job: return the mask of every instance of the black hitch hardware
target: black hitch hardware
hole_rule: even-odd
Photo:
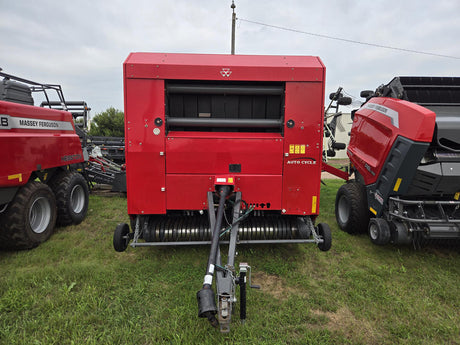
[[[197,293],[198,307],[199,309],[198,316],[202,318],[207,318],[213,327],[218,327],[218,322],[215,316],[217,312],[215,301],[215,296],[213,291],[211,287],[204,287],[199,291]]]
[[[215,303],[214,293],[212,290],[212,284],[218,251],[219,245],[219,234],[222,223],[223,214],[226,208],[224,208],[226,199],[230,192],[230,186],[222,186],[219,191],[220,196],[219,205],[217,213],[217,218],[213,225],[211,221],[212,229],[212,239],[210,253],[208,259],[206,274],[204,280],[202,289],[197,293],[197,297],[199,312],[199,317],[207,317],[211,324],[215,327],[219,324],[218,323],[215,317],[217,310]],[[213,203],[211,203],[209,207],[211,209]]]
[[[237,284],[240,288],[240,297],[241,301],[240,310],[240,318],[244,322],[246,315],[246,276],[249,266],[245,263],[240,263],[240,273],[239,278],[236,274],[234,265],[239,224],[251,210],[247,210],[243,216],[240,215],[241,203],[241,192],[237,192],[233,209],[233,218],[232,225],[227,229],[221,232],[222,228],[222,220],[225,210],[225,202],[231,191],[230,186],[220,186],[218,190],[219,197],[219,205],[216,213],[214,210],[214,204],[212,192],[208,192],[209,219],[212,231],[212,239],[211,246],[206,273],[204,280],[202,289],[197,293],[198,306],[199,310],[198,316],[204,318],[206,317],[214,327],[220,326],[220,332],[225,333],[230,332],[230,325],[233,307],[236,302],[235,287]],[[228,254],[227,259],[227,264],[223,266],[221,260],[221,256],[219,242],[220,237],[226,233],[230,229]],[[212,289],[213,277],[216,277],[217,304],[216,306],[215,295]]]

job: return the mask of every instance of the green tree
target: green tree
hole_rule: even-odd
[[[105,111],[97,114],[92,118],[89,134],[95,136],[103,136],[120,137],[124,137],[124,115],[123,111],[110,107]]]

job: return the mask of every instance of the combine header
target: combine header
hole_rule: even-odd
[[[348,151],[355,179],[339,188],[336,200],[336,216],[339,226],[345,231],[352,233],[368,231],[373,244],[383,245],[389,242],[398,243],[418,243],[426,239],[460,239],[460,78],[440,77],[397,77],[386,85],[381,86],[375,91],[362,91],[361,96],[366,98],[366,102],[355,112]]]
[[[319,209],[320,181],[322,152],[325,68],[318,57],[202,55],[140,53],[131,53],[124,64],[125,123],[128,211],[131,221],[131,231],[128,224],[120,224],[114,232],[114,246],[117,251],[124,251],[132,239],[132,247],[167,245],[210,245],[210,252],[202,289],[197,293],[199,316],[208,318],[214,326],[220,325],[221,332],[228,332],[233,305],[236,301],[235,286],[240,285],[240,317],[245,320],[245,299],[246,275],[250,273],[250,267],[245,263],[240,263],[238,276],[235,267],[236,245],[254,243],[315,243],[323,251],[329,250],[331,243],[331,233],[327,224],[314,225]],[[219,244],[228,244],[227,263],[222,264]],[[214,277],[216,277],[217,306],[212,287]]]

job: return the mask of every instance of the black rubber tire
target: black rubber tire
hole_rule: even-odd
[[[6,211],[0,214],[0,248],[12,250],[27,249],[33,248],[46,241],[53,233],[56,221],[56,202],[55,197],[51,189],[45,184],[35,181],[29,181],[26,185],[22,186],[8,206]]]
[[[317,231],[319,236],[323,238],[323,242],[322,243],[318,243],[318,248],[322,251],[327,251],[331,248],[332,242],[332,237],[331,230],[328,224],[324,223],[319,223],[317,226]]]
[[[57,218],[57,225],[62,226],[73,224],[80,224],[85,218],[87,213],[89,201],[89,191],[87,183],[84,177],[79,173],[66,170],[63,170],[53,177],[49,184],[56,196],[56,200],[58,213]]]
[[[362,233],[366,233],[370,217],[369,211],[367,205],[367,198],[365,188],[362,184],[353,181],[342,185],[337,192],[335,203],[335,210],[336,220],[340,228],[344,231],[350,234]]]
[[[368,230],[370,239],[372,243],[383,246],[390,242],[391,235],[389,223],[385,219],[381,218],[371,218],[369,222],[369,226]]]
[[[114,250],[118,252],[122,252],[126,250],[130,239],[127,235],[129,234],[129,225],[125,223],[121,223],[119,224],[118,224],[114,232],[113,242]]]

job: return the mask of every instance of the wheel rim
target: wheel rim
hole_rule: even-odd
[[[378,227],[375,223],[371,222],[369,226],[369,234],[371,238],[371,239],[376,240],[378,237]]]
[[[350,205],[347,199],[343,194],[342,196],[340,196],[338,204],[338,215],[339,219],[342,224],[346,224],[348,221],[350,213]]]
[[[29,223],[32,231],[38,234],[43,233],[47,228],[50,222],[51,218],[51,206],[48,200],[44,197],[40,197],[35,199],[30,209],[29,214]]]
[[[70,200],[72,210],[76,213],[80,213],[83,209],[85,204],[85,195],[83,187],[80,185],[75,185],[71,191]]]

